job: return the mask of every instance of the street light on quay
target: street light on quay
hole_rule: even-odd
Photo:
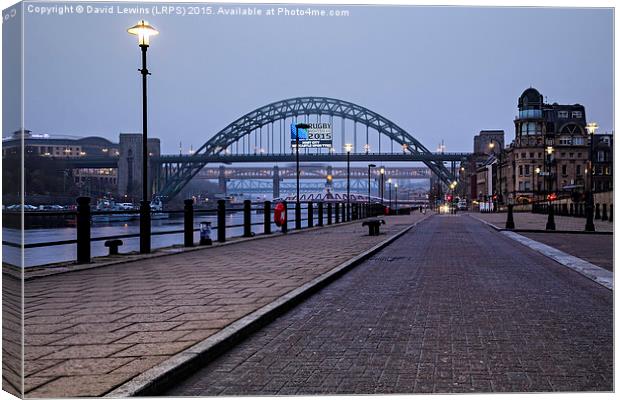
[[[300,192],[300,174],[299,151],[299,129],[308,129],[311,127],[307,124],[303,123],[299,123],[295,125],[295,138],[296,160],[296,193],[295,216],[295,223],[296,229],[301,229],[301,215]]]
[[[347,155],[347,220],[350,220],[351,217],[350,212],[350,155],[352,148],[353,150],[353,145],[349,143],[343,145]]]
[[[497,154],[498,162],[497,174],[499,182],[497,186],[498,190],[498,200],[497,198],[498,207],[503,201],[503,195],[501,186],[502,176],[501,178],[502,162],[503,162],[502,157],[502,152],[501,143],[495,139],[491,139],[489,144],[489,148],[493,151],[494,154]],[[495,147],[495,142],[500,146],[498,153],[495,153],[494,149]]]
[[[588,199],[586,213],[586,220],[585,231],[595,232],[595,228],[593,219],[594,215],[594,198],[593,194],[594,188],[594,184],[593,180],[594,178],[593,151],[594,139],[594,135],[598,127],[597,123],[593,122],[586,125],[586,130],[590,136],[589,151],[589,160],[588,173],[589,177],[588,194]]]
[[[548,184],[546,196],[547,197],[548,219],[546,225],[546,230],[555,230],[556,228],[554,218],[554,212],[553,207],[551,203],[551,198],[550,193],[552,189],[551,172],[551,156],[555,149],[551,146],[547,146],[546,150],[547,178]]]
[[[371,200],[371,168],[375,168],[377,166],[374,164],[368,164],[368,203],[370,206]]]
[[[147,68],[147,52],[150,42],[150,37],[158,34],[159,32],[147,22],[142,19],[139,23],[127,29],[127,33],[138,36],[138,44],[141,50],[142,60],[142,68],[139,70],[142,76],[142,123],[143,127],[142,138],[142,199],[140,207],[140,253],[150,253],[151,245],[151,214],[150,201],[148,197],[148,154],[147,113],[147,76],[150,74]]]
[[[388,183],[389,197],[389,208],[391,211],[392,205],[392,198],[391,194],[392,180],[390,177],[387,182]]]
[[[382,166],[380,169],[380,179],[379,196],[381,200],[381,204],[383,204],[384,196],[384,180],[385,168]]]
[[[396,183],[394,184],[395,192],[395,211],[397,215],[398,213],[398,184]]]

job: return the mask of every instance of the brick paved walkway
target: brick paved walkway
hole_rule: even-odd
[[[389,234],[370,238],[360,223],[322,228],[296,234],[284,235],[170,256],[45,277],[25,282],[25,389],[27,397],[100,396],[184,349],[206,338],[229,324],[379,243],[422,217],[420,213],[409,216],[390,217],[384,229]]]
[[[470,217],[460,216],[433,216],[377,254],[266,327],[171,390],[167,395],[252,395],[444,392],[590,391],[612,391],[613,365],[613,305],[612,292],[494,231]]]
[[[569,254],[587,261],[613,272],[613,235],[570,234],[550,233],[544,233],[519,233],[522,235],[555,248]]]
[[[519,212],[513,214],[516,229],[535,229],[546,230],[547,214],[534,214],[530,212]],[[586,219],[580,218],[555,215],[556,230],[577,231],[584,231]],[[491,223],[500,228],[504,228],[507,216],[503,211],[502,213],[471,213],[471,215]],[[597,231],[606,232],[613,232],[613,223],[606,221],[594,220],[595,227]]]

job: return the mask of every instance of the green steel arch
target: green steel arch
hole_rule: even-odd
[[[411,153],[432,154],[428,149],[412,136],[396,124],[372,110],[347,101],[324,97],[297,97],[274,102],[256,109],[242,116],[228,125],[200,147],[166,182],[158,195],[167,198],[173,198],[207,163],[199,160],[200,155],[214,155],[224,152],[229,146],[255,130],[273,122],[287,118],[309,115],[321,115],[341,117],[368,126],[398,143]],[[439,179],[447,184],[456,180],[449,170],[445,167],[441,161],[429,160],[423,162]]]

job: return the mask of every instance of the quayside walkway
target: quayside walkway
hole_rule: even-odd
[[[25,282],[25,392],[27,397],[101,396],[227,327],[232,323],[385,241],[428,215],[413,213],[409,215],[387,217],[380,236],[368,236],[368,229],[361,226],[361,222],[310,229],[286,235],[278,234],[223,246],[36,278]]]
[[[522,245],[470,216],[460,214],[435,216],[424,221],[375,255],[244,341],[226,354],[199,370],[164,394],[177,396],[194,395],[273,395],[450,392],[490,392],[613,391],[613,295],[612,291]]]

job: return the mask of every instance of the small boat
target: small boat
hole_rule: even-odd
[[[96,214],[91,216],[92,222],[120,222],[129,221],[133,219],[139,218],[139,214],[131,213],[112,213],[108,214]],[[113,212],[134,210],[134,206],[129,203],[121,203],[119,204],[109,199],[99,199],[95,208],[96,211],[108,211]]]

